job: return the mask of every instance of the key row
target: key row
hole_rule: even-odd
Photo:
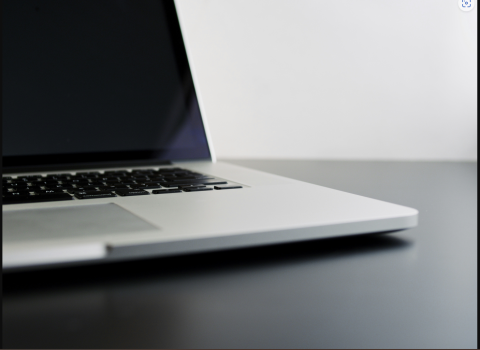
[[[118,189],[114,191],[99,190],[93,191],[77,191],[69,193],[63,192],[57,192],[49,193],[43,192],[32,194],[18,193],[10,192],[6,195],[4,194],[2,199],[4,204],[11,204],[30,203],[52,201],[60,201],[77,199],[87,199],[104,198],[120,196],[124,197],[129,196],[150,195],[150,192],[146,191],[143,189],[131,189]],[[171,189],[163,189],[153,190],[151,194],[161,194],[185,192],[192,192],[216,190],[237,189],[243,186],[232,185],[208,187],[204,185],[188,185],[182,187]]]
[[[93,172],[59,173],[60,174],[39,175],[17,176],[19,177],[5,176],[1,177],[3,182],[21,182],[38,181],[42,179],[61,180],[88,179],[92,178],[125,177],[129,178],[154,176],[161,177],[180,177],[200,176],[203,175],[186,169],[176,168],[161,168],[157,170],[151,169],[127,170],[107,171],[101,172],[97,171]]]

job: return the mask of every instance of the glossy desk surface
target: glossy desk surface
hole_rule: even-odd
[[[420,211],[418,228],[386,235],[341,238],[240,250],[94,266],[5,275],[3,281],[3,347],[8,348],[258,348],[477,348],[477,163],[310,161],[236,160],[230,162],[309,182],[412,207]]]

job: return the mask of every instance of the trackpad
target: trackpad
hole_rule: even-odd
[[[66,238],[83,237],[104,236],[112,234],[124,234],[141,231],[145,231],[158,230],[158,228],[117,205],[112,203],[100,204],[70,207],[52,208],[32,209],[4,212],[3,215],[3,242],[15,242],[29,240],[35,240],[49,238]]]

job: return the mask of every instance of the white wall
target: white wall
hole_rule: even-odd
[[[299,0],[178,0],[177,4],[190,58],[218,157],[281,158],[473,160],[477,159],[477,4],[472,12],[461,12],[455,0],[345,0],[341,1]]]

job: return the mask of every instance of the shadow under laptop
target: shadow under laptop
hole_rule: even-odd
[[[3,279],[3,290],[4,296],[15,295],[43,290],[56,290],[60,288],[71,287],[75,288],[109,284],[122,284],[139,281],[158,281],[163,280],[205,276],[221,273],[245,272],[275,267],[288,266],[310,262],[320,265],[338,260],[371,257],[377,254],[389,253],[407,249],[414,244],[410,240],[391,235],[391,231],[381,233],[360,235],[263,246],[175,256],[134,260],[102,264],[54,268],[42,270],[4,274]]]
[[[10,274],[4,275],[3,294],[3,345],[7,348],[140,348],[247,347],[255,343],[260,347],[270,347],[264,339],[277,339],[281,343],[280,328],[286,340],[296,327],[295,319],[270,318],[277,313],[308,319],[313,314],[324,319],[325,325],[338,312],[337,307],[346,303],[345,292],[358,285],[364,293],[375,295],[375,289],[388,281],[395,280],[409,265],[410,252],[414,246],[408,239],[390,235],[365,235],[191,255],[109,264]],[[328,327],[316,329],[312,334],[327,333],[331,331]],[[369,280],[369,288],[365,289],[364,279]]]

